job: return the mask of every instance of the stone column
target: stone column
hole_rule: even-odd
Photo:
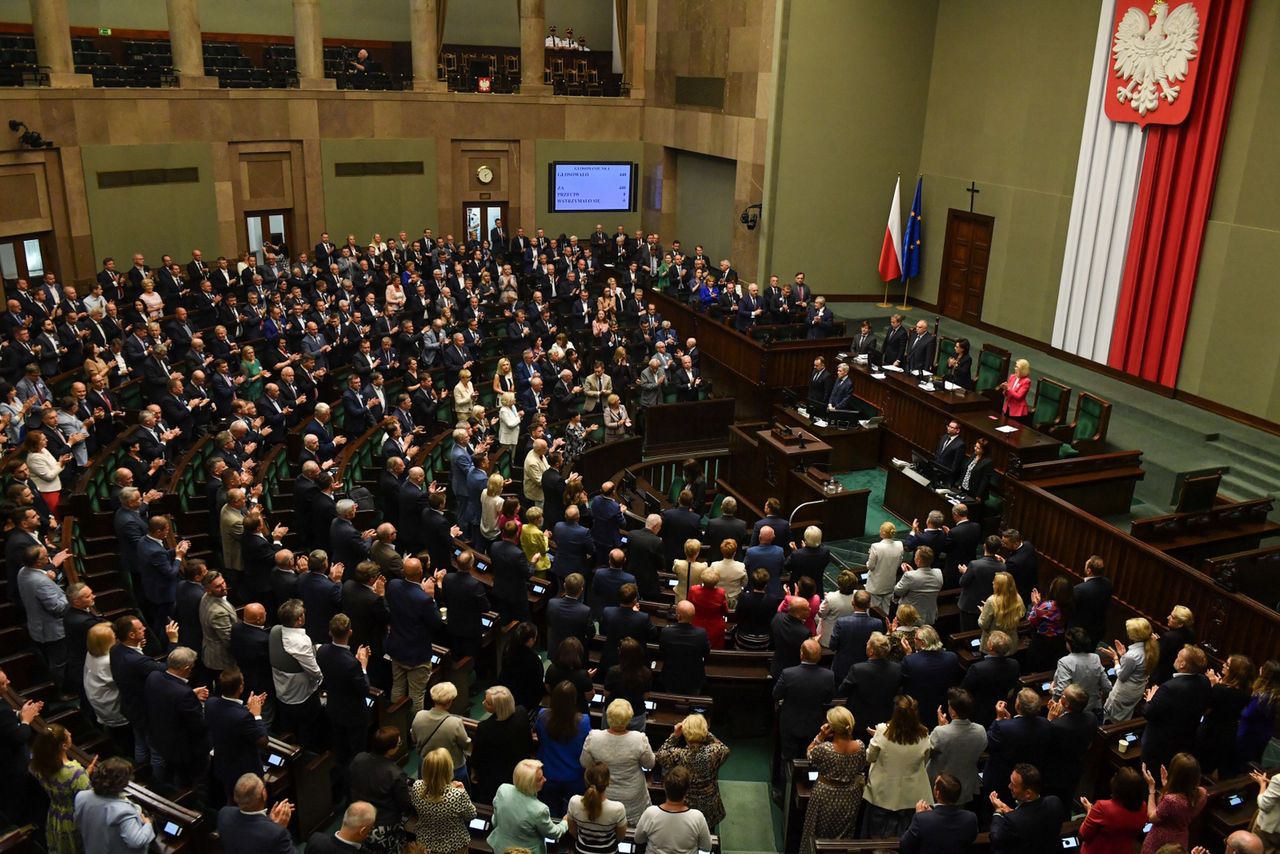
[[[218,88],[218,78],[206,76],[203,59],[201,33],[197,0],[166,0],[167,15],[174,68],[180,87],[208,89]]]
[[[521,94],[548,94],[551,90],[544,82],[546,24],[545,17],[545,0],[518,0],[519,9],[521,47]]]
[[[440,48],[437,35],[438,17],[440,13],[440,0],[411,0],[410,11],[410,34],[412,53],[413,89],[420,92],[443,92],[446,88],[444,83],[438,79],[438,67]]]
[[[294,39],[299,87],[305,89],[336,89],[338,81],[324,78],[323,42],[320,23],[319,0],[293,0],[294,18]]]
[[[30,0],[31,15],[37,51],[37,63],[47,69],[51,88],[92,87],[92,76],[75,74],[71,43],[67,0]]]

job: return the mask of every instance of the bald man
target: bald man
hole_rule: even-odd
[[[682,600],[676,607],[677,624],[664,628],[659,637],[659,646],[664,667],[661,673],[663,690],[674,694],[697,695],[702,693],[705,676],[705,664],[710,651],[709,639],[706,630],[693,624],[695,613],[694,605],[689,600]]]
[[[377,563],[383,575],[389,580],[400,578],[404,575],[404,560],[396,548],[397,530],[395,526],[388,522],[382,522],[375,531],[375,537],[370,549],[370,559]]]
[[[803,757],[807,746],[824,725],[826,706],[833,698],[835,685],[832,671],[820,664],[822,652],[819,642],[809,637],[800,646],[800,663],[784,669],[774,685],[773,698],[780,706],[779,713],[780,755],[783,768],[787,768],[790,760]],[[795,617],[800,613],[794,607],[789,614],[780,616]],[[807,616],[807,602],[805,606],[804,612]]]
[[[800,663],[802,643],[813,637],[806,623],[811,615],[808,601],[799,597],[791,599],[788,609],[775,614],[771,622],[770,629],[773,640],[775,653],[772,660],[771,674],[776,680],[784,670]]]
[[[263,719],[270,725],[274,719],[275,706],[274,699],[275,693],[270,665],[265,605],[252,602],[245,605],[241,619],[232,626],[229,644],[231,656],[243,674],[246,694],[267,693],[268,699],[263,708]]]

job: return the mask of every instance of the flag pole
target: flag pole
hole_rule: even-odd
[[[910,311],[912,307],[908,304],[908,293],[910,281],[909,277],[904,284],[904,292],[901,305],[896,306],[899,310]]]
[[[889,293],[888,282],[886,281],[884,285],[884,296],[883,301],[877,304],[878,307],[885,308],[889,308],[893,307],[893,303],[889,300]]]

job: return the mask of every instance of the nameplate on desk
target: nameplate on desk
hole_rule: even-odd
[[[1004,425],[996,428],[996,431],[1002,433],[1013,433],[1018,432],[1019,428],[1011,425]]]
[[[882,366],[882,371],[893,371],[897,372],[902,373],[904,372],[902,368],[894,365],[887,364]]]
[[[950,392],[954,392],[961,391],[962,387],[956,384],[949,381],[944,381],[944,390]]]
[[[917,385],[921,390],[927,392],[932,392],[936,391],[936,389],[932,382],[924,382]]]
[[[870,376],[875,379],[882,380],[886,378],[886,373],[872,373]]]

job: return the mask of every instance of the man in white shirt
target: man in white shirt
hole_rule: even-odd
[[[279,710],[287,728],[292,726],[304,747],[318,751],[324,749],[321,722],[322,709],[319,697],[319,689],[323,679],[315,654],[315,647],[305,631],[305,610],[301,599],[290,599],[279,607],[279,624],[273,627],[269,636],[269,653],[272,670],[272,678]]]

